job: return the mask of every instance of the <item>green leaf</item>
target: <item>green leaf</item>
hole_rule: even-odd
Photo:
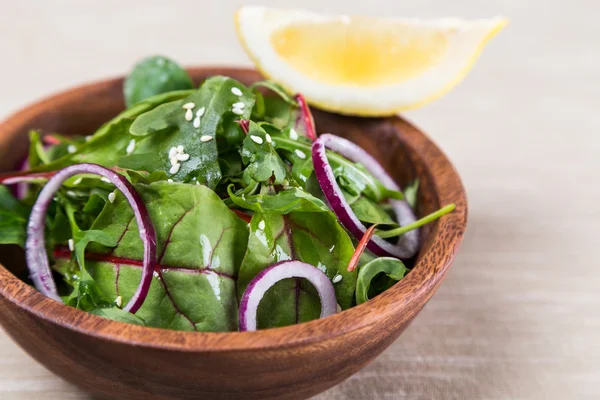
[[[133,154],[125,157],[118,163],[120,167],[151,172],[159,170],[166,172],[173,181],[184,182],[196,181],[214,189],[223,176],[219,165],[217,141],[221,139],[227,142],[228,138],[216,135],[231,131],[231,125],[236,125],[235,120],[249,118],[254,101],[253,93],[236,80],[221,76],[208,78],[199,89],[183,99],[162,105],[153,110],[138,117],[131,126],[130,132],[139,139]],[[187,161],[182,161],[180,169],[171,174],[172,165],[169,156],[170,148],[183,146],[184,152],[190,156]],[[182,106],[189,103],[194,105],[191,122],[186,117],[187,112]],[[239,102],[245,104],[241,115],[234,114],[232,105]],[[204,113],[198,120],[195,127],[194,122],[197,118],[197,112],[204,107]],[[242,97],[234,94],[236,88],[242,92]],[[232,127],[238,131],[240,127]]]
[[[240,269],[238,284],[238,296],[241,297],[248,284],[260,271],[276,262],[293,259],[302,261],[315,266],[325,272],[331,280],[339,273],[343,280],[334,284],[337,300],[343,309],[349,308],[353,301],[356,279],[356,273],[347,272],[347,265],[354,251],[352,243],[348,235],[330,211],[319,212],[292,212],[286,215],[274,212],[255,213],[250,224],[250,234],[247,251]],[[263,328],[284,326],[319,318],[320,312],[320,304],[317,293],[310,283],[302,279],[288,279],[278,283],[266,293],[260,304],[258,312],[258,327]]]
[[[6,186],[0,185],[0,244],[16,244],[24,248],[26,236],[27,224],[30,210],[16,199],[12,195]]]
[[[125,101],[128,107],[153,96],[164,93],[178,90],[193,89],[193,83],[190,77],[186,71],[176,63],[167,57],[159,56],[153,56],[147,58],[136,64],[123,83]]]
[[[415,210],[417,205],[417,198],[419,186],[420,182],[419,179],[415,179],[412,183],[408,184],[404,189],[404,195],[406,200],[413,210]]]
[[[349,203],[352,210],[360,221],[367,224],[390,225],[397,226],[397,223],[382,207],[365,197],[360,195],[356,197],[348,194],[346,198]],[[345,196],[348,193],[343,192]]]
[[[272,212],[282,214],[287,214],[291,212],[329,212],[327,205],[321,200],[309,194],[305,191],[299,188],[290,188],[279,192],[273,195],[266,194],[246,195],[239,196],[232,192],[231,187],[228,190],[231,201],[239,207],[257,212]]]
[[[109,168],[117,165],[119,159],[127,154],[127,148],[133,138],[129,133],[129,129],[132,123],[137,116],[150,110],[163,103],[173,101],[189,95],[192,91],[179,91],[158,95],[137,104],[123,112],[97,130],[93,135],[76,147],[74,153],[69,153],[47,164],[38,166],[31,169],[31,172],[40,172],[57,170],[73,164],[86,162],[99,164]]]
[[[279,96],[283,101],[291,106],[297,107],[297,102],[293,97],[289,95],[285,88],[284,88],[279,84],[273,81],[258,81],[249,86],[251,89],[258,88],[264,88],[269,90],[273,92]]]
[[[239,267],[243,259],[248,239],[248,226],[228,209],[213,191],[201,185],[188,185],[161,181],[136,187],[147,208],[157,234],[157,258],[160,266],[152,281],[149,293],[143,305],[136,314],[149,326],[180,330],[225,331],[237,329],[237,302],[235,285]],[[122,296],[122,303],[127,304],[138,286],[141,276],[141,262],[143,254],[143,246],[132,210],[125,198],[119,193],[113,204],[108,202],[92,228],[118,243],[115,247],[92,244],[86,252],[85,268],[94,280],[105,299],[112,303],[118,296]]]
[[[38,131],[32,129],[29,133],[30,146],[29,150],[28,159],[29,169],[40,165],[49,163],[49,158],[45,151],[42,141],[42,134]]]
[[[389,288],[404,277],[409,271],[401,260],[390,257],[381,257],[373,260],[362,266],[359,271],[356,286],[356,303],[361,304],[376,296]]]
[[[109,306],[105,307],[97,307],[92,309],[88,311],[92,314],[105,318],[117,321],[133,324],[144,326],[146,325],[144,320],[137,316],[121,309],[115,306]]]
[[[247,165],[246,170],[249,178],[257,182],[268,182],[271,178],[275,179],[269,183],[282,184],[287,176],[287,167],[276,151],[272,143],[272,138],[261,128],[253,122],[250,122],[250,126],[248,134],[244,140],[241,153],[243,163]]]

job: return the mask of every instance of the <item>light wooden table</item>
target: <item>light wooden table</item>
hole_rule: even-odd
[[[369,367],[317,398],[321,400],[361,399],[528,399],[600,398],[600,264],[598,255],[600,216],[600,44],[600,2],[575,0],[419,1],[372,0],[364,2],[305,0],[297,4],[316,10],[356,14],[479,17],[504,13],[513,22],[489,47],[467,80],[443,100],[406,115],[427,131],[451,157],[464,179],[470,202],[470,222],[464,245],[443,287],[403,336]],[[112,1],[92,2],[72,1],[2,1],[0,5],[0,113],[1,117],[39,96],[91,79],[124,73],[137,58],[161,52],[187,64],[216,63],[249,64],[236,41],[231,21],[232,12],[242,1],[220,2],[180,1]],[[85,396],[38,365],[0,332],[0,399],[81,399]]]

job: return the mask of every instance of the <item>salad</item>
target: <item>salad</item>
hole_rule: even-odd
[[[455,209],[452,204],[418,220],[415,215],[418,180],[402,190],[373,157],[352,142],[332,134],[317,135],[309,107],[301,94],[290,94],[274,82],[264,81],[247,86],[226,76],[211,76],[196,89],[186,71],[166,57],[151,57],[136,65],[123,84],[127,109],[89,136],[67,137],[54,132],[31,131],[28,157],[16,172],[0,175],[0,245],[16,244],[24,248],[31,281],[41,293],[65,304],[106,318],[146,326],[189,331],[244,331],[291,325],[327,316],[370,300],[402,279],[409,271],[419,248],[419,227]]]

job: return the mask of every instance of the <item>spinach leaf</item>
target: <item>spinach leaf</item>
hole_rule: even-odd
[[[364,223],[371,224],[386,225],[396,227],[397,223],[382,207],[366,197],[361,195],[355,196],[343,192],[352,210],[356,215],[358,219]]]
[[[237,329],[237,303],[235,282],[248,240],[248,226],[228,209],[213,191],[201,185],[188,185],[161,181],[147,185],[139,184],[135,187],[146,205],[157,234],[157,256],[159,265],[144,304],[136,314],[149,326],[181,330],[224,331]],[[137,288],[141,275],[141,261],[143,253],[143,245],[139,238],[138,228],[130,206],[122,195],[118,194],[113,204],[108,202],[91,229],[99,232],[117,242],[116,248],[95,243],[91,244],[85,254],[85,268],[91,275],[103,297],[111,303],[120,295],[123,305],[127,303]]]
[[[88,311],[92,314],[103,317],[109,319],[122,322],[144,326],[146,325],[145,321],[139,317],[135,315],[121,309],[115,306],[104,306],[94,308]]]
[[[173,180],[180,182],[196,181],[214,189],[221,179],[222,175],[218,160],[217,134],[228,131],[229,126],[223,126],[224,120],[228,120],[230,125],[235,124],[234,119],[248,119],[254,102],[254,95],[239,82],[227,77],[215,76],[206,80],[199,90],[180,100],[160,105],[153,110],[139,116],[131,126],[130,133],[139,139],[133,153],[121,159],[119,163],[120,167],[151,172],[159,170],[166,172]],[[170,149],[183,146],[184,152],[189,155],[189,160],[181,161],[180,168],[172,169]],[[232,107],[237,103],[244,103],[243,107]],[[188,110],[184,109],[183,105],[194,107]],[[234,93],[242,93],[241,96]]]
[[[248,247],[240,269],[238,284],[238,294],[240,298],[248,284],[260,271],[276,262],[293,259],[302,261],[321,269],[331,280],[339,273],[343,280],[334,284],[337,300],[343,309],[349,308],[353,301],[356,279],[356,273],[347,272],[346,268],[353,253],[353,245],[347,233],[341,226],[333,214],[328,211],[314,212],[292,212],[285,214],[269,211],[262,213],[257,211],[251,220]],[[258,327],[263,328],[289,325],[318,318],[320,314],[320,304],[317,293],[310,283],[302,279],[288,279],[278,283],[265,294],[258,309]]]
[[[30,210],[16,199],[12,195],[6,186],[0,185],[0,244],[16,244],[23,247],[26,237],[27,222]]]
[[[299,188],[289,188],[272,195],[267,194],[245,195],[239,196],[232,192],[231,187],[229,189],[229,196],[233,203],[242,208],[258,212],[269,212],[281,214],[287,214],[291,212],[329,212],[327,205],[321,200],[309,194],[305,191]]]
[[[119,159],[127,154],[127,148],[134,139],[129,133],[130,126],[137,116],[150,110],[163,103],[173,101],[189,95],[192,91],[176,91],[155,96],[133,106],[123,112],[100,128],[87,140],[82,141],[80,145],[75,145],[74,151],[63,156],[47,164],[37,166],[29,171],[34,172],[54,171],[73,164],[86,162],[99,164],[108,167],[113,167],[118,164]]]
[[[376,296],[389,288],[404,277],[409,271],[401,260],[391,257],[379,257],[367,263],[360,268],[356,285],[356,303],[361,304]]]
[[[127,107],[156,95],[177,90],[193,89],[193,83],[190,77],[186,71],[176,63],[170,59],[162,56],[153,56],[147,58],[136,64],[125,80],[123,86],[125,100]]]
[[[246,170],[249,178],[257,182],[266,182],[273,178],[272,184],[282,184],[286,178],[287,174],[287,167],[276,151],[273,145],[271,136],[255,123],[250,121],[248,134],[244,140],[241,150],[242,162],[247,165]]]

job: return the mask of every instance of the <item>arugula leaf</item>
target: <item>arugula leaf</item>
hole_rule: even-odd
[[[157,234],[157,252],[159,265],[144,304],[136,314],[149,326],[181,330],[224,331],[237,329],[237,303],[235,282],[244,254],[248,237],[247,225],[228,209],[213,191],[202,185],[188,185],[161,181],[147,185],[139,184],[135,187],[146,205]],[[141,261],[143,254],[143,246],[132,210],[124,197],[119,193],[113,203],[108,203],[92,227],[93,231],[102,232],[102,245],[93,242],[86,251],[85,268],[91,275],[103,297],[112,303],[118,296],[122,296],[123,305],[127,303],[137,288],[141,274]],[[108,238],[115,241],[116,247],[106,246]]]
[[[272,143],[272,138],[261,128],[255,122],[250,122],[250,126],[248,134],[244,140],[240,153],[241,154],[243,163],[247,165],[246,170],[249,178],[257,182],[266,182],[273,178],[273,183],[278,184],[282,184],[286,178],[287,174],[287,167],[276,151]]]
[[[26,236],[27,223],[30,210],[13,197],[11,193],[6,186],[0,185],[0,244],[16,244],[24,248]]]
[[[178,182],[190,182],[195,180],[214,189],[222,177],[218,159],[217,134],[229,131],[227,126],[222,126],[225,120],[229,121],[229,125],[235,124],[232,117],[244,119],[249,118],[254,101],[254,95],[239,82],[228,77],[217,76],[207,79],[199,89],[183,99],[162,105],[151,111],[139,116],[131,126],[130,133],[140,139],[133,153],[121,159],[119,163],[120,167],[151,172],[161,170],[168,173],[169,177]],[[180,162],[181,167],[175,171],[171,170],[172,166],[169,155],[170,148],[183,146],[185,153],[189,155],[189,160]],[[232,105],[239,102],[245,104],[240,115],[234,114]],[[182,107],[187,104],[193,104],[194,108],[188,112]],[[234,94],[236,88],[242,92],[241,96]],[[198,114],[202,108],[204,113],[198,118]],[[192,113],[192,118],[185,118],[188,113]]]
[[[376,296],[391,287],[405,276],[409,271],[401,260],[391,257],[379,257],[367,263],[360,268],[356,285],[356,303],[361,304]]]
[[[123,86],[125,100],[127,107],[156,95],[177,90],[193,89],[193,83],[187,72],[175,62],[166,57],[160,56],[153,56],[147,58],[136,64],[125,80]]]
[[[343,279],[334,285],[338,302],[343,309],[349,308],[353,301],[356,279],[356,273],[347,272],[346,268],[353,253],[353,245],[348,235],[330,211],[311,212],[291,212],[287,214],[268,211],[263,213],[257,211],[251,220],[248,247],[240,269],[238,284],[238,298],[242,295],[248,284],[260,271],[276,262],[292,259],[300,260],[321,269],[331,279],[339,273]],[[317,293],[310,283],[302,279],[288,279],[278,283],[266,293],[258,309],[258,327],[263,328],[283,326],[311,320],[320,317],[320,304]]]

